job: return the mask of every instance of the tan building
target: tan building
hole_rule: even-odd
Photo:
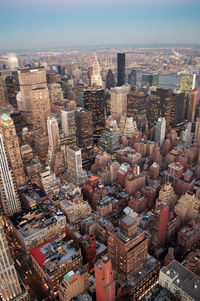
[[[26,182],[26,178],[25,176],[23,163],[22,161],[20,149],[18,137],[16,133],[15,126],[13,121],[7,114],[3,114],[0,119],[0,127],[2,131],[4,137],[6,148],[7,153],[11,168],[13,171],[14,176],[15,180],[17,186],[22,185]]]
[[[118,124],[122,115],[127,112],[127,95],[129,91],[129,87],[125,85],[124,86],[111,88],[110,92],[111,98],[111,116],[115,119],[117,120]]]
[[[161,188],[159,192],[159,196],[158,200],[159,200],[166,203],[166,205],[170,208],[168,209],[172,209],[174,206],[175,198],[175,194],[172,186],[170,182],[169,183],[165,183],[162,188]]]
[[[18,109],[21,111],[29,112],[31,111],[31,107],[30,98],[32,89],[39,88],[43,88],[41,87],[47,88],[46,71],[47,70],[43,67],[39,68],[32,68],[22,69],[18,71],[18,75],[20,87],[20,93],[21,91],[20,99],[18,99]]]
[[[86,218],[91,215],[91,208],[88,202],[86,201],[82,201],[74,202],[70,200],[63,200],[60,204],[60,206],[63,212],[66,214],[68,222],[71,224],[76,224],[80,222],[82,220]]]
[[[50,107],[50,103],[48,89],[44,87],[42,88],[36,88],[31,91],[30,96],[31,102],[30,100],[31,106],[32,123],[34,127],[34,128],[38,129],[41,133],[47,133],[47,120],[51,113]]]
[[[89,286],[88,273],[84,268],[80,268],[75,272],[72,270],[66,274],[65,274],[64,278],[59,287],[58,290],[59,297],[60,301],[68,301],[75,297],[81,293],[85,290],[87,290]]]
[[[175,213],[182,219],[183,223],[185,223],[193,219],[195,219],[199,216],[200,208],[200,200],[198,200],[194,194],[190,192],[187,192],[183,195],[182,195],[175,207]]]

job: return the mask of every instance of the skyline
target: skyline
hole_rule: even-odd
[[[42,3],[38,0],[28,2],[23,0],[8,1],[2,0],[0,15],[0,33],[1,41],[0,50],[14,50],[25,49],[29,50],[34,49],[58,48],[82,46],[113,45],[156,44],[200,44],[198,32],[200,27],[200,3],[196,0],[189,1],[182,0],[168,1],[164,1],[160,4],[158,0],[146,0],[136,1],[127,0],[123,1],[117,0],[110,0],[107,2],[103,0],[99,3],[90,0],[78,1],[68,1],[60,0],[56,1],[48,0],[44,0]]]

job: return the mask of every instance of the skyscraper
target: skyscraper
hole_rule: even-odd
[[[24,118],[26,118],[26,122],[30,124],[32,124],[31,108],[31,93],[32,89],[41,88],[47,88],[46,69],[43,67],[39,68],[32,68],[22,69],[18,71],[18,75],[20,87],[20,92],[21,92],[18,96],[17,105],[19,110],[24,112]]]
[[[43,88],[38,88],[32,89],[31,94],[30,92],[31,104],[32,125],[40,132],[43,133],[47,133],[47,120],[50,115],[51,111],[50,108],[50,104],[48,88],[42,87]]]
[[[5,214],[9,215],[13,215],[15,213],[20,211],[21,209],[21,205],[20,203],[14,178],[13,173],[9,165],[8,158],[6,150],[5,142],[2,131],[0,131],[0,185],[1,197],[1,201]]]
[[[132,88],[134,85],[136,85],[136,80],[137,74],[136,70],[132,70],[128,77],[128,82]]]
[[[129,92],[127,96],[127,116],[130,117],[134,117],[132,118],[136,121],[138,128],[143,129],[145,128],[146,119],[147,109],[147,96],[143,93],[145,92]]]
[[[102,259],[97,261],[95,265],[95,272],[96,292],[96,300],[99,301],[114,301],[115,299],[115,281],[113,280],[112,265],[111,260],[107,257],[109,256],[103,256],[103,258]]]
[[[165,136],[166,125],[166,121],[164,117],[159,117],[157,122],[156,125],[156,130],[155,139],[158,143],[159,141],[159,145],[161,148],[164,142]]]
[[[59,147],[60,145],[60,141],[59,132],[58,123],[56,119],[56,118],[52,117],[48,117],[47,122],[47,126],[49,142],[48,153],[48,160],[51,161],[52,157],[55,152]]]
[[[189,93],[190,92],[195,88],[196,76],[196,74],[181,74],[180,77],[180,87],[181,91]]]
[[[104,129],[105,123],[105,94],[103,89],[100,89],[96,90],[88,90],[84,91],[84,108],[92,112],[93,127],[93,131],[94,143],[97,143],[100,136]]]
[[[111,116],[115,119],[117,120],[118,124],[122,115],[124,115],[127,111],[127,96],[129,89],[129,87],[125,85],[120,87],[111,88],[110,92],[111,102],[110,100],[111,108]]]
[[[109,89],[115,86],[115,82],[113,73],[111,69],[109,69],[107,74],[106,77],[106,88]]]
[[[4,232],[1,220],[0,221],[0,273],[0,299],[4,301],[6,301],[17,300],[15,301],[25,300],[25,294],[28,298],[27,293],[23,294],[21,285],[16,272],[12,258],[10,252],[7,240],[6,241],[6,236]]]
[[[156,74],[151,73],[147,74],[142,74],[142,83],[143,85],[152,86],[157,86],[158,88],[159,78],[159,74]]]
[[[200,144],[200,117],[198,117],[196,121],[195,133],[195,137],[194,141],[195,143]]]
[[[67,161],[67,167],[66,174],[68,179],[77,185],[81,184],[85,182],[87,178],[86,172],[83,170],[82,165],[82,160],[81,149],[76,146],[68,146],[66,147]]]
[[[16,132],[14,123],[12,119],[6,114],[3,114],[0,118],[0,128],[2,131],[4,138],[7,153],[10,165],[12,169],[14,175],[15,181],[17,186],[25,184],[26,180],[23,163],[22,161],[20,149],[19,142]]]
[[[117,56],[117,86],[121,86],[125,84],[125,53],[118,53]]]
[[[67,139],[66,144],[69,145],[75,145],[76,143],[76,129],[75,114],[75,110],[73,109],[65,109],[61,110],[62,131]]]
[[[190,95],[189,105],[188,116],[188,121],[190,122],[194,122],[195,118],[196,109],[198,97],[198,89],[196,88],[194,89],[193,89]]]
[[[89,110],[81,109],[76,111],[75,112],[76,128],[77,144],[81,149],[82,153],[83,167],[86,168],[90,167],[93,162],[95,157],[93,148],[94,144],[93,139],[93,129],[92,114]]]
[[[17,70],[19,67],[19,65],[17,57],[15,53],[9,53],[7,54],[8,56],[8,68],[11,70]]]
[[[100,72],[100,68],[96,53],[95,54],[92,66],[91,79],[91,87],[102,87],[102,80]]]

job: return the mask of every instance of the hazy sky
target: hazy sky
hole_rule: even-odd
[[[147,43],[200,43],[200,0],[98,0],[0,0],[0,49],[22,49],[58,47],[82,45],[128,44]]]

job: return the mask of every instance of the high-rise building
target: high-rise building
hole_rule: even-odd
[[[166,121],[166,128],[168,129],[169,125],[174,121],[175,109],[175,98],[171,89],[168,90],[160,88],[155,89],[157,90],[152,90],[149,98],[148,109],[148,114],[147,114],[149,126],[152,127],[155,125],[159,117],[165,117]]]
[[[48,89],[49,88],[38,88],[32,89],[31,94],[30,92],[31,103],[31,107],[32,123],[35,129],[36,128],[39,132],[43,133],[47,133],[47,120],[51,113],[50,107],[50,103]]]
[[[127,215],[120,220],[120,227],[118,227],[109,232],[108,241],[108,255],[112,262],[114,268],[119,274],[123,279],[127,279],[134,273],[140,270],[144,267],[146,261],[148,249],[148,240],[145,236],[144,231],[137,226],[138,213],[133,216],[129,216]]]
[[[18,93],[20,89],[19,86],[18,73],[17,71],[13,71],[5,78],[6,90],[6,97],[8,102],[17,110],[18,110],[17,101],[17,93]]]
[[[118,123],[119,123],[121,116],[127,112],[127,96],[129,89],[129,87],[125,85],[120,87],[111,88],[110,92],[111,102],[110,100],[111,108],[111,116],[115,119],[116,119]]]
[[[189,93],[190,92],[195,88],[196,76],[196,74],[181,74],[180,77],[180,87],[181,91]]]
[[[51,167],[51,165],[53,159],[55,162],[55,156],[57,152],[59,149],[60,145],[60,141],[58,124],[57,119],[51,116],[52,117],[48,117],[47,122],[48,136],[49,140],[48,153],[48,161]],[[60,162],[63,164],[64,164],[64,162]]]
[[[159,144],[159,145],[161,148],[164,142],[165,136],[166,125],[166,121],[164,117],[159,117],[157,122],[156,124],[156,128],[155,139]]]
[[[138,128],[143,129],[145,128],[146,119],[147,109],[147,96],[143,93],[145,92],[129,92],[127,96],[127,116],[130,117],[134,117],[132,118],[136,121]]]
[[[58,102],[64,98],[63,96],[63,92],[60,84],[58,83],[52,83],[54,84],[49,84],[48,87],[49,91],[49,95],[51,102]]]
[[[31,111],[31,93],[32,89],[39,88],[47,88],[46,69],[43,67],[39,68],[34,68],[22,69],[18,71],[19,82],[20,86],[21,97],[18,101],[18,109],[22,111]]]
[[[107,74],[106,77],[106,88],[109,89],[115,86],[115,82],[113,73],[111,69],[109,69]]]
[[[117,56],[117,86],[121,86],[125,84],[125,53],[118,53]]]
[[[100,136],[104,129],[105,125],[105,94],[103,89],[100,89],[96,90],[88,90],[84,91],[84,108],[92,112],[93,127],[93,131],[94,143],[97,143]]]
[[[73,109],[62,109],[61,112],[61,118],[62,126],[62,130],[67,140],[66,143],[68,145],[75,145],[76,143],[76,127],[75,114],[75,110]]]
[[[0,266],[0,299],[4,301],[12,301],[10,300],[22,301],[29,300],[29,298],[26,290],[24,286],[20,281],[17,274],[10,252],[7,240],[6,241],[6,236],[4,232],[1,220],[0,221],[0,259],[1,257]]]
[[[66,172],[67,178],[75,184],[77,185],[81,184],[85,182],[87,178],[86,172],[83,170],[82,165],[82,160],[81,149],[76,146],[68,146],[66,147],[67,161],[67,168]]]
[[[91,79],[91,87],[102,87],[102,80],[100,72],[100,68],[96,53],[95,54],[92,66]]]
[[[153,214],[153,221],[152,226],[150,231],[151,233],[151,244],[153,249],[155,249],[163,246],[165,242],[166,238],[167,228],[168,219],[169,209],[165,203],[163,202],[159,202],[157,205],[155,210]]]
[[[21,206],[16,186],[13,174],[13,172],[10,167],[6,150],[5,141],[4,136],[3,138],[3,134],[0,130],[0,181],[1,201],[5,214],[9,215],[13,215],[15,213],[20,211],[21,210]]]
[[[137,74],[136,70],[132,70],[128,77],[128,82],[132,88],[134,85],[135,87],[136,83]]]
[[[189,106],[188,115],[188,121],[190,122],[194,122],[195,118],[196,109],[198,98],[198,90],[196,87],[195,90],[194,88],[190,94]]]
[[[19,65],[17,57],[15,53],[9,53],[7,54],[8,58],[8,68],[11,70],[17,70],[19,67]]]
[[[115,299],[115,282],[113,278],[112,265],[111,260],[107,257],[109,256],[103,256],[103,258],[96,263],[95,266],[95,272],[96,292],[96,300],[99,301],[114,301]]]
[[[198,144],[200,144],[200,117],[198,117],[196,121],[195,134],[194,142]]]
[[[142,84],[145,85],[150,86],[154,86],[158,87],[159,79],[159,74],[155,74],[152,73],[148,74],[142,74]]]
[[[0,106],[2,106],[6,105],[7,102],[6,97],[6,92],[5,94],[6,90],[6,87],[5,82],[0,76]]]
[[[25,184],[26,180],[23,163],[22,161],[20,149],[19,142],[16,132],[14,123],[12,119],[6,114],[3,114],[0,118],[0,128],[2,131],[4,138],[7,153],[10,165],[13,172],[16,184],[18,186]]]
[[[94,156],[94,152],[93,145],[94,147],[93,136],[93,129],[92,114],[89,110],[81,109],[76,111],[75,110],[76,130],[77,144],[81,149],[82,155],[82,159],[83,167],[87,169],[90,167],[94,160],[95,154]]]

